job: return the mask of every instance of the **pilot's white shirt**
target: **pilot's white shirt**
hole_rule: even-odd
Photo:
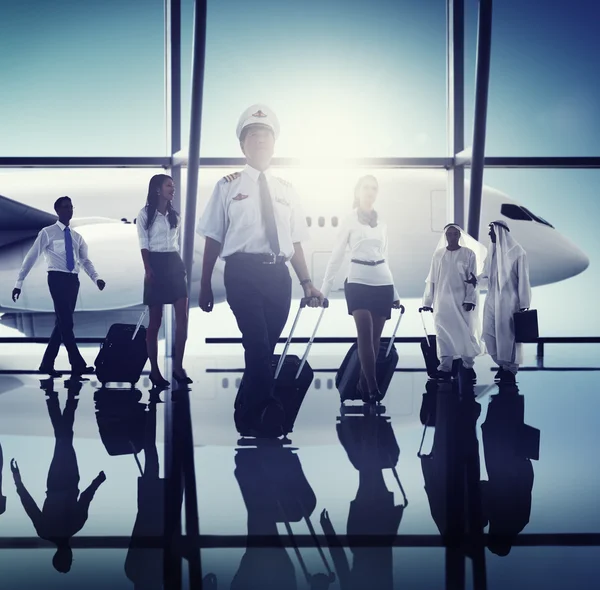
[[[66,226],[57,220],[56,224],[41,229],[34,243],[25,257],[14,288],[21,289],[24,280],[42,253],[47,263],[47,270],[74,274],[78,274],[81,266],[95,283],[100,277],[88,257],[88,247],[83,237],[75,230],[70,228],[73,246],[74,268],[71,272],[67,268],[64,231]]]
[[[136,221],[140,249],[146,249],[152,252],[179,252],[179,244],[180,222],[174,229],[170,225],[168,215],[164,215],[158,211],[149,230],[146,229],[148,218],[146,206],[139,211]]]
[[[218,241],[221,245],[220,258],[225,258],[237,252],[261,254],[270,254],[271,250],[262,218],[258,179],[260,172],[247,164],[242,171],[224,177],[218,182],[197,226],[197,233]],[[310,236],[298,195],[290,183],[265,171],[267,182],[272,199],[280,249],[277,255],[283,255],[288,261],[294,254],[294,243],[306,241]]]
[[[375,266],[352,263],[350,265],[347,279],[349,283],[360,283],[365,285],[374,286],[394,285],[393,277],[387,261],[388,249],[387,226],[380,218],[374,228],[359,221],[356,209],[345,217],[341,224],[324,277],[321,289],[324,297],[328,297],[337,274],[343,262],[345,253],[349,246],[350,252],[350,259],[369,261],[385,260],[385,262]],[[394,301],[399,300],[399,296],[394,286]]]

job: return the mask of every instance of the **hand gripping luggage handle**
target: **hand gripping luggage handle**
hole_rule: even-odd
[[[393,345],[397,332],[398,329],[400,325],[405,309],[403,305],[400,305],[399,309],[400,311],[400,315],[395,326],[394,330],[386,351],[385,357],[387,357],[389,354]]]
[[[284,361],[298,321],[301,313],[304,308],[311,301],[312,297],[305,297],[300,300],[300,306],[297,312],[287,340],[285,344],[284,349],[278,363],[275,373],[274,378],[277,379]],[[326,298],[323,302],[323,307],[316,326],[307,348],[307,350],[301,363],[300,368],[296,376],[297,377],[303,367],[309,349],[315,336],[322,317],[323,312],[327,308],[329,303]]]
[[[429,337],[425,323],[422,313],[423,311],[423,307],[419,308],[419,313],[421,317],[422,322],[425,333],[426,339],[429,347],[431,347],[431,345]]]
[[[146,308],[142,313],[136,326],[136,328],[131,339],[134,340],[140,328],[148,310],[147,306]]]

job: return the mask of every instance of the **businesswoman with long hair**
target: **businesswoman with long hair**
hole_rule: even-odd
[[[191,383],[183,367],[183,359],[187,334],[187,322],[188,298],[185,267],[179,253],[180,215],[174,210],[172,202],[175,190],[173,179],[166,174],[157,174],[150,179],[146,205],[139,213],[136,220],[137,229],[145,273],[143,303],[149,307],[149,324],[147,330],[147,349],[151,366],[150,379],[154,386],[166,387],[171,384],[162,377],[158,364],[158,335],[162,320],[163,304],[174,304],[176,320],[175,351],[173,366],[173,378],[180,383]]]
[[[325,274],[321,291],[324,297],[328,296],[344,258],[345,250],[349,247],[351,254],[351,264],[344,287],[349,314],[353,316],[356,324],[357,334],[358,353],[361,366],[361,374],[358,389],[364,402],[379,402],[383,397],[378,387],[376,376],[376,361],[379,350],[382,331],[386,321],[391,318],[391,309],[400,307],[399,297],[394,285],[392,274],[387,262],[387,228],[385,223],[379,219],[374,207],[379,189],[377,179],[370,174],[360,178],[355,186],[353,210],[342,222]]]

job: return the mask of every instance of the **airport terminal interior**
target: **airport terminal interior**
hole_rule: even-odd
[[[20,266],[3,254],[13,244],[7,207],[0,219],[0,589],[30,589],[378,590],[589,589],[597,587],[600,540],[598,445],[600,326],[593,293],[597,292],[599,143],[546,145],[497,139],[511,116],[497,106],[509,78],[498,76],[499,68],[525,67],[521,51],[507,49],[508,25],[522,3],[495,3],[485,0],[439,0],[433,16],[419,1],[400,2],[414,28],[438,30],[438,55],[440,140],[430,155],[427,141],[415,142],[417,152],[354,154],[353,169],[338,167],[330,178],[356,178],[367,171],[380,177],[382,187],[398,182],[424,186],[430,172],[440,175],[425,198],[429,250],[438,242],[442,226],[458,214],[465,229],[487,223],[486,214],[513,224],[515,235],[531,236],[532,308],[539,312],[539,340],[524,344],[524,359],[514,383],[494,381],[497,366],[487,354],[476,358],[474,384],[461,373],[450,382],[429,377],[421,349],[425,336],[419,311],[424,275],[395,276],[406,309],[394,340],[399,360],[382,402],[341,401],[335,376],[356,335],[342,295],[332,299],[307,358],[312,380],[289,434],[279,439],[241,437],[233,421],[234,402],[245,369],[240,334],[227,303],[221,300],[210,315],[198,310],[198,293],[192,288],[185,369],[193,382],[186,387],[173,380],[163,391],[151,386],[147,365],[137,383],[101,383],[94,374],[72,379],[63,346],[54,367],[63,374],[53,379],[37,370],[54,321],[51,309],[16,309],[8,299]],[[55,197],[68,191],[85,218],[111,216],[125,229],[141,206],[139,199],[128,206],[116,192],[103,201],[111,211],[90,205],[94,183],[103,181],[144,188],[157,170],[178,179],[177,205],[186,228],[191,209],[191,232],[206,200],[192,206],[197,190],[244,165],[233,131],[239,112],[254,100],[246,91],[239,103],[222,94],[224,116],[213,117],[215,86],[233,83],[215,75],[216,32],[230,17],[260,24],[255,13],[232,0],[230,16],[208,1],[208,20],[198,18],[207,5],[199,0],[153,0],[160,92],[179,97],[182,107],[165,99],[165,121],[179,119],[184,138],[174,142],[170,125],[166,155],[128,152],[78,158],[79,152],[39,153],[0,145],[0,196],[49,212]],[[129,309],[77,308],[74,333],[87,364],[92,366],[111,323],[135,323],[141,311],[141,260],[134,244],[131,257],[139,264],[139,300]],[[158,355],[163,376],[170,377],[173,369],[174,315],[167,305]],[[338,209],[307,206],[310,230],[336,236]],[[288,354],[301,357],[321,311],[305,308]],[[120,248],[106,283],[127,291],[124,249]],[[228,153],[203,152],[218,126],[232,136]],[[574,113],[581,102],[545,112],[544,123],[569,111],[566,124],[587,133]],[[540,27],[542,42],[551,44],[549,32],[566,13],[554,9]],[[296,314],[299,299],[295,297],[276,353],[280,355]],[[289,160],[273,162],[302,181],[302,166]],[[529,25],[549,7],[538,0],[523,19]],[[198,260],[201,236],[193,243],[183,237],[182,248]],[[399,316],[394,309],[382,337],[388,343]],[[142,23],[140,13],[122,14],[109,2],[115,17]],[[191,108],[191,91],[204,100],[204,114]],[[583,204],[563,212],[567,192]],[[366,10],[393,11],[396,4],[383,1]],[[333,28],[361,30],[344,16]],[[579,57],[589,56],[596,35],[591,35]],[[180,153],[200,156],[199,170]],[[267,12],[278,3],[265,0],[256,5]],[[285,95],[274,91],[274,103],[285,106]],[[15,28],[30,16],[14,12]],[[598,96],[598,85],[586,87],[587,96]],[[591,130],[600,121],[597,103]],[[20,56],[22,68],[36,58]],[[51,305],[45,284],[38,289]],[[520,115],[534,118],[532,105]],[[297,36],[307,26],[299,17]],[[556,139],[568,133],[559,126]],[[281,118],[292,122],[292,110]]]

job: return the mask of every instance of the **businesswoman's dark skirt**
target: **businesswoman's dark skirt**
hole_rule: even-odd
[[[145,280],[144,285],[143,303],[150,306],[154,305],[171,304],[182,298],[186,298],[188,295],[187,291],[186,272],[183,262],[178,252],[149,252],[149,262],[154,275],[153,280],[149,282]]]
[[[394,293],[394,289],[393,285],[372,286],[359,283],[350,283],[346,280],[344,284],[344,290],[348,308],[348,312],[351,316],[354,310],[364,309],[369,311],[374,315],[390,319]]]

